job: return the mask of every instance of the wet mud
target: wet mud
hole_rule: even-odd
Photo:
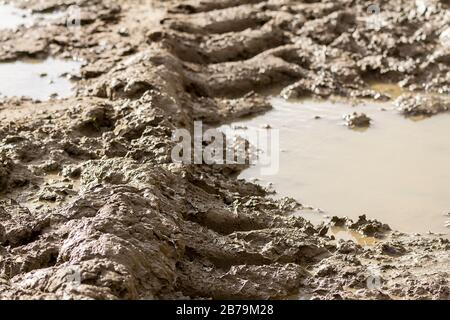
[[[405,114],[430,116],[447,110],[450,86],[448,33],[449,1],[427,0],[420,6],[411,1],[382,1],[375,22],[367,1],[291,1],[287,0],[165,1],[101,1],[21,0],[9,3],[35,14],[66,12],[75,3],[80,11],[78,21],[54,20],[0,30],[0,61],[5,63],[31,59],[73,59],[84,62],[71,95],[39,102],[21,95],[0,99],[0,297],[4,299],[168,299],[187,298],[278,299],[307,297],[317,299],[449,299],[449,240],[438,237],[404,234],[366,216],[353,220],[335,216],[329,224],[316,225],[292,214],[300,206],[294,199],[272,199],[263,187],[235,178],[241,167],[176,164],[171,160],[172,135],[175,128],[190,128],[196,119],[212,126],[272,109],[265,92],[276,88],[285,99],[309,97],[388,100],[397,99]],[[377,240],[367,244],[351,239],[339,239],[329,231],[339,227]],[[377,81],[399,84],[408,96],[376,91],[372,84]]]

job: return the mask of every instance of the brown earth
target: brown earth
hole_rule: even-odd
[[[0,32],[0,61],[34,57],[78,58],[85,60],[75,97],[38,103],[28,99],[10,98],[0,102],[0,190],[0,297],[4,299],[89,299],[190,298],[441,299],[449,299],[450,242],[435,235],[409,235],[390,230],[386,225],[362,217],[355,223],[337,217],[331,222],[380,239],[375,245],[363,247],[351,241],[336,241],[327,235],[327,226],[315,227],[305,220],[288,214],[300,205],[289,199],[273,201],[261,187],[233,178],[240,167],[173,164],[170,157],[173,130],[178,127],[191,127],[194,120],[201,120],[212,125],[272,108],[263,93],[277,87],[286,99],[303,96],[391,99],[369,88],[372,80],[396,83],[411,91],[397,99],[405,115],[431,115],[448,110],[450,87],[448,39],[442,37],[450,22],[449,1],[425,0],[425,10],[413,1],[380,1],[379,25],[371,25],[370,1],[211,0],[175,1],[125,0],[109,1],[14,1],[38,13],[65,9],[76,2],[82,7],[81,30],[67,28],[64,22]],[[367,285],[375,277],[375,286]]]

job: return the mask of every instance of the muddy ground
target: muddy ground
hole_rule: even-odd
[[[328,235],[326,225],[315,227],[304,219],[291,217],[289,212],[302,206],[289,199],[273,201],[261,187],[234,179],[241,167],[173,164],[170,158],[172,131],[178,127],[190,127],[195,119],[212,125],[272,108],[263,93],[277,87],[285,98],[343,96],[349,98],[392,99],[369,88],[372,81],[397,82],[408,92],[397,99],[405,115],[431,115],[448,110],[450,87],[449,0],[378,1],[380,11],[374,24],[372,1],[214,0],[182,1],[118,0],[114,1],[26,0],[12,2],[39,13],[63,10],[76,3],[81,7],[81,28],[68,28],[65,21],[14,30],[0,30],[0,61],[12,61],[29,57],[77,58],[85,61],[73,98],[42,101],[20,98],[5,98],[0,104],[0,189],[0,297],[4,299],[165,299],[169,298],[356,299],[449,299],[450,242],[435,235],[409,235],[390,230],[382,223],[362,218],[354,223],[336,217],[330,222],[379,238],[375,245],[363,247],[351,241],[337,241]]]

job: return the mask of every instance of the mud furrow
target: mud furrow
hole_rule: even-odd
[[[178,31],[191,33],[204,34],[219,34],[231,32],[238,32],[250,28],[257,28],[270,20],[270,16],[260,10],[256,7],[251,5],[244,5],[225,9],[216,10],[204,13],[199,13],[188,15],[175,15],[167,17],[163,21],[163,25],[167,27]]]
[[[228,8],[240,6],[246,4],[255,4],[267,1],[268,0],[225,0],[221,1],[209,0],[205,1],[201,0],[195,0],[191,1],[185,1],[184,3],[175,5],[169,8],[169,13],[189,13],[189,14],[202,12],[206,12],[215,10]]]
[[[241,32],[235,32],[218,35],[213,35],[205,36],[174,32],[163,32],[159,31],[149,34],[149,41],[154,42],[162,42],[167,49],[184,61],[205,64],[245,60],[253,57],[265,51],[281,45],[285,43],[286,39],[281,29],[267,24],[261,28],[254,30],[249,29]]]

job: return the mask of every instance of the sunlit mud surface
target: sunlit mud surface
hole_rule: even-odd
[[[81,62],[69,60],[64,60],[49,58],[45,60],[34,60],[29,59],[20,61],[0,63],[0,97],[26,97],[35,99],[44,100],[54,97],[67,97],[73,95],[73,83],[70,79],[71,76],[77,74],[81,65]]]
[[[424,233],[429,231],[448,235],[448,229],[445,225],[450,209],[450,199],[447,194],[450,187],[450,168],[447,163],[450,158],[449,128],[450,115],[445,113],[437,116],[419,121],[413,121],[400,116],[392,104],[371,104],[350,108],[348,103],[308,101],[294,103],[275,98],[272,100],[274,110],[253,119],[234,123],[235,127],[242,128],[263,127],[269,125],[272,129],[280,129],[280,161],[279,172],[272,176],[260,176],[260,167],[254,166],[240,174],[240,178],[251,179],[257,178],[263,186],[273,182],[273,187],[281,196],[292,196],[305,205],[321,209],[311,212],[297,214],[317,222],[330,215],[347,216],[354,219],[363,214],[384,221],[399,231]],[[352,130],[345,126],[342,117],[354,111],[363,112],[373,120],[371,126],[366,129]]]

